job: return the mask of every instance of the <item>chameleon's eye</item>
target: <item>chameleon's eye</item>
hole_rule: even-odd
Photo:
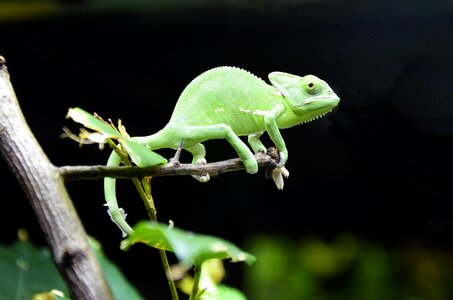
[[[316,83],[312,81],[309,81],[305,86],[305,90],[310,94],[315,94],[319,92],[319,84]]]

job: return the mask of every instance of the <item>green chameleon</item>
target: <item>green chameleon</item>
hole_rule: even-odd
[[[166,148],[177,149],[181,146],[193,155],[192,164],[205,164],[205,147],[200,143],[213,139],[226,139],[235,150],[243,163],[247,172],[254,175],[259,169],[253,153],[239,137],[247,135],[249,144],[254,152],[267,150],[259,139],[265,130],[279,151],[279,161],[276,170],[286,177],[290,174],[284,167],[288,157],[288,151],[279,129],[287,128],[319,118],[334,108],[340,100],[326,82],[312,75],[302,77],[282,72],[273,72],[269,74],[270,85],[247,71],[234,67],[219,67],[207,71],[195,78],[183,91],[175,107],[169,122],[164,128],[153,135],[132,139],[151,150]],[[126,235],[133,231],[125,220],[124,211],[118,207],[115,192],[115,179],[106,177],[104,183],[105,197],[111,218]],[[121,158],[113,151],[106,166],[118,166],[121,162]],[[209,181],[209,175],[193,176],[203,182]]]

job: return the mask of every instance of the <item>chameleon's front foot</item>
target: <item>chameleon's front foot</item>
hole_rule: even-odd
[[[285,167],[286,162],[288,157],[288,153],[287,150],[283,150],[278,152],[279,156],[279,161],[276,167],[272,172],[272,176],[276,185],[279,190],[282,190],[284,186],[284,182],[283,177],[288,178],[289,176],[289,172]]]
[[[289,171],[284,167],[278,168],[280,167],[277,167],[272,170],[272,177],[278,189],[281,190],[284,188],[284,182],[283,177],[288,178],[289,176]]]
[[[286,164],[288,157],[288,152],[286,151],[279,151],[279,153],[278,151],[279,161],[277,165],[277,168],[284,168],[285,163]]]
[[[284,165],[286,163],[288,155],[287,156],[287,151],[279,151],[274,147],[269,147],[271,148],[267,149],[266,154],[276,160],[278,159],[278,162],[272,171],[272,178],[274,182],[279,190],[282,190],[284,186],[284,178],[288,178],[289,176],[289,172]]]
[[[193,175],[191,176],[200,182],[204,183],[210,180],[210,175],[208,174],[205,174],[201,175]],[[192,163],[197,164],[205,164],[207,163],[206,159],[202,158],[200,159],[199,159]]]

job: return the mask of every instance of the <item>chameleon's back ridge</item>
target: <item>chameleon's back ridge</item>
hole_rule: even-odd
[[[237,133],[247,134],[251,131],[260,131],[261,125],[255,129],[236,126],[236,122],[230,122],[237,119],[237,125],[248,119],[249,122],[254,123],[259,122],[262,117],[259,112],[265,109],[271,109],[273,105],[279,101],[278,97],[278,93],[275,88],[265,83],[263,80],[249,72],[236,67],[218,67],[203,73],[190,82],[188,86],[183,91],[176,105],[169,123],[184,123],[196,126],[211,125],[223,123],[233,127],[233,130]],[[260,99],[267,99],[267,101],[260,101]],[[258,115],[252,114],[252,112],[258,113]]]

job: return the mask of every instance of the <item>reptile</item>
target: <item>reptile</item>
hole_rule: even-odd
[[[247,173],[254,174],[259,170],[253,153],[267,150],[260,140],[261,135],[266,132],[278,150],[279,160],[276,170],[287,177],[289,173],[284,167],[288,157],[288,152],[280,130],[311,121],[320,117],[331,111],[339,102],[339,98],[326,82],[313,75],[299,76],[283,72],[272,72],[268,76],[271,85],[247,71],[236,67],[217,67],[203,73],[190,82],[180,95],[168,124],[162,129],[153,135],[131,138],[150,150],[165,148],[177,149],[182,145],[184,149],[192,154],[192,164],[206,164],[206,152],[202,142],[213,139],[226,139],[235,150],[243,163]],[[111,218],[127,236],[133,229],[126,223],[124,211],[118,207],[115,191],[115,178],[105,178],[104,183],[105,197]],[[108,159],[107,166],[118,166],[122,162],[119,156],[114,150]],[[203,183],[209,180],[209,174],[193,176]],[[249,148],[238,136],[248,136],[248,142],[253,152]]]

